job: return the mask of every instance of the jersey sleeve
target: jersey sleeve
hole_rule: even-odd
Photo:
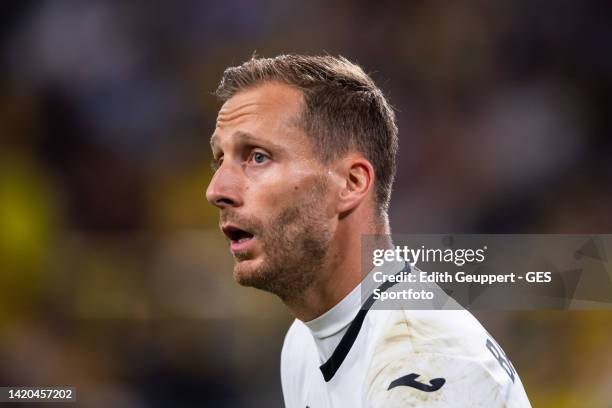
[[[427,408],[452,407],[529,408],[530,404],[517,373],[501,348],[473,317],[465,311],[398,311],[393,314],[388,323],[379,334],[372,352],[363,386],[362,400],[364,407],[422,407]]]
[[[294,322],[288,331],[285,337],[281,353],[281,383],[284,401],[286,407],[296,406],[294,399],[296,387],[295,381],[295,377],[291,371],[290,356],[292,353],[293,346],[292,341],[293,333],[295,322]]]
[[[514,384],[509,380],[499,379],[492,376],[488,369],[479,362],[466,359],[438,354],[423,353],[398,359],[387,364],[377,373],[371,377],[366,385],[364,406],[373,408],[412,407],[440,408],[445,407],[477,407],[498,408],[514,406],[507,404],[509,392]]]
[[[304,390],[304,386],[307,381],[305,353],[309,350],[309,346],[308,342],[309,336],[306,327],[296,319],[289,329],[285,337],[281,353],[281,383],[285,407],[289,408],[296,407],[303,408],[301,402],[305,399]]]

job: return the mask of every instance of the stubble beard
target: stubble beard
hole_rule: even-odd
[[[263,260],[255,267],[244,261],[248,259],[248,254],[235,253],[236,263],[234,269],[234,278],[240,285],[252,287],[273,293],[281,298],[285,302],[295,301],[302,298],[306,290],[314,284],[325,266],[332,235],[325,221],[325,213],[322,202],[317,195],[313,193],[311,202],[300,205],[285,208],[276,216],[266,223],[256,220],[248,220],[258,233],[257,237],[262,245],[263,253]]]

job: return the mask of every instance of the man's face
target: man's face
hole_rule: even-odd
[[[267,83],[239,92],[225,103],[219,112],[215,131],[211,139],[214,158],[218,168],[207,189],[207,200],[220,209],[220,227],[229,240],[230,248],[235,260],[234,277],[238,283],[270,291],[284,299],[297,296],[314,281],[317,271],[325,260],[332,233],[334,216],[331,203],[331,191],[327,178],[327,170],[313,154],[311,142],[297,124],[303,103],[300,91],[279,83]]]

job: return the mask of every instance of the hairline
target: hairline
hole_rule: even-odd
[[[329,136],[337,132],[342,132],[342,128],[335,128],[326,124],[321,125],[317,121],[317,108],[312,107],[308,99],[310,95],[316,95],[319,91],[307,85],[304,86],[293,78],[292,73],[278,72],[254,72],[250,77],[246,76],[241,80],[230,83],[225,83],[225,77],[233,77],[229,67],[224,73],[223,79],[215,93],[221,100],[225,102],[242,92],[269,84],[279,84],[300,91],[302,105],[299,112],[290,119],[290,124],[299,128],[312,143],[313,152],[316,159],[323,164],[328,164],[351,153],[356,153],[369,162],[375,170],[373,186],[373,206],[376,219],[387,219],[389,210],[391,192],[395,173],[395,168],[391,169],[389,181],[386,177],[387,173],[383,173],[386,182],[382,184],[378,177],[379,166],[370,160],[368,152],[362,150],[358,144],[348,143],[343,150],[336,151],[327,149],[318,143],[318,138],[323,137],[327,131]],[[365,73],[361,67],[342,57],[333,62],[349,65],[349,71],[354,65],[357,69],[358,81],[363,81],[369,89],[368,92],[379,94],[382,99],[382,109],[391,109],[392,134],[395,139],[395,149],[397,149],[397,129],[392,113],[393,109],[380,90],[369,76]],[[260,58],[253,57],[250,62]],[[320,57],[314,55],[315,59]]]

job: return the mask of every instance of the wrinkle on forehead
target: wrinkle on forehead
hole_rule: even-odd
[[[303,104],[303,96],[301,91],[291,86],[275,82],[267,82],[241,91],[226,101],[219,111],[217,118],[217,125],[222,125],[228,122],[250,113],[257,114],[264,114],[273,109],[275,116],[285,116],[284,120],[293,117],[298,116],[301,112]]]
[[[220,137],[224,139],[237,131],[242,131],[267,138],[284,137],[297,132],[303,135],[303,130],[299,125],[303,108],[303,96],[301,90],[279,83],[268,83],[247,89],[239,92],[225,102],[218,113],[215,131],[211,138],[211,144],[213,148],[221,142]],[[302,142],[300,147],[306,147]]]
[[[222,124],[225,122],[229,122],[246,114],[253,113],[261,103],[258,103],[256,100],[251,102],[243,103],[236,104],[236,106],[232,106],[232,104],[225,103],[220,110],[217,117],[217,124]]]
[[[257,114],[251,109],[244,109],[237,112],[230,116],[223,116],[219,115],[216,122],[216,128],[222,128],[226,125],[244,118],[250,116]]]

